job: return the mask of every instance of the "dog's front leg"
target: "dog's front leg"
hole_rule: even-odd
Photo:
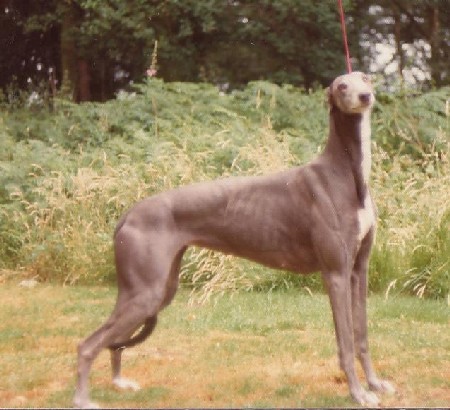
[[[356,355],[360,361],[366,376],[370,390],[391,394],[395,392],[395,388],[387,381],[382,380],[378,378],[373,368],[368,345],[367,312],[367,296],[368,280],[367,276],[370,251],[372,245],[374,233],[373,228],[366,236],[362,242],[357,256],[352,274],[351,287],[352,285],[352,305],[354,332],[354,336],[356,351]]]
[[[354,365],[354,343],[353,338],[352,309],[350,279],[350,273],[345,270],[339,271],[329,271],[323,273],[323,279],[328,292],[333,315],[338,351],[340,366],[346,375],[349,388],[351,395],[360,405],[367,406],[375,406],[379,404],[379,400],[375,394],[364,389],[361,385],[357,377]]]

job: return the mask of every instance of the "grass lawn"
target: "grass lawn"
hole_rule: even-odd
[[[333,326],[327,298],[323,295],[307,296],[294,291],[267,293],[238,293],[217,298],[207,305],[189,304],[189,293],[181,290],[172,305],[160,315],[159,324],[152,337],[143,344],[124,352],[124,375],[140,383],[142,390],[138,392],[119,392],[110,385],[109,355],[105,350],[94,364],[91,380],[93,399],[104,406],[113,407],[337,407],[355,406],[349,397],[345,380],[338,367]],[[114,305],[116,289],[107,287],[65,287],[44,284],[32,289],[23,288],[12,282],[0,283],[1,308],[0,313],[0,407],[66,407],[71,405],[75,382],[76,344],[104,321]],[[446,407],[450,405],[450,310],[446,301],[431,301],[405,297],[390,298],[387,302],[380,296],[371,296],[369,302],[369,320],[371,348],[375,366],[381,375],[394,383],[398,391],[394,396],[383,397],[383,406]]]

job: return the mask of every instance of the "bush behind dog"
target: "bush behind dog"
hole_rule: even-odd
[[[54,113],[5,109],[0,124],[0,139],[4,148],[0,156],[0,267],[6,270],[21,270],[40,279],[64,283],[97,283],[114,281],[111,239],[117,219],[134,202],[151,194],[192,182],[234,175],[260,175],[308,161],[318,153],[326,141],[327,113],[322,90],[307,92],[292,87],[256,82],[230,95],[220,95],[213,86],[202,84],[165,83],[154,79],[140,86],[132,93],[121,93],[115,101],[77,105],[57,100]],[[447,297],[449,293],[450,210],[449,201],[449,117],[445,110],[447,88],[417,96],[400,95],[396,97],[381,95],[373,117],[373,158],[372,187],[379,213],[379,225],[370,268],[370,289],[389,293],[404,291],[423,297]],[[227,292],[238,289],[257,290],[297,287],[307,292],[322,289],[318,275],[300,276],[272,271],[249,262],[204,250],[191,250],[186,256],[181,278],[185,285],[202,291],[198,293],[203,300],[217,292]]]

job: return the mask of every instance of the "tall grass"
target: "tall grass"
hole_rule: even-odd
[[[371,282],[374,288],[386,291],[386,295],[395,290],[406,290],[419,296],[447,297],[449,293],[450,275],[450,193],[449,143],[447,140],[447,150],[438,154],[445,156],[436,163],[436,157],[430,155],[429,162],[416,160],[400,155],[390,157],[380,148],[376,149],[375,161],[385,162],[383,167],[376,166],[372,185],[379,211],[377,240],[372,257],[371,270]],[[438,139],[444,135],[438,134]]]
[[[212,86],[197,84],[166,84],[154,80],[139,87],[136,94],[122,94],[117,100],[102,104],[72,105],[62,101],[55,113],[37,117],[28,111],[4,111],[0,124],[0,139],[4,149],[0,156],[0,268],[22,270],[43,280],[70,284],[114,281],[111,239],[116,222],[122,213],[137,200],[156,192],[197,181],[233,175],[260,175],[309,161],[325,142],[327,130],[327,114],[321,90],[311,93],[265,83],[252,83],[244,90],[222,97]],[[370,289],[387,293],[402,291],[422,297],[447,297],[449,293],[450,211],[449,118],[445,116],[445,89],[414,98],[381,96],[374,118],[374,152],[372,186],[379,213],[379,225],[370,268]],[[318,275],[306,277],[268,270],[252,263],[204,250],[192,250],[186,256],[181,278],[186,286],[203,290],[199,297],[205,299],[214,293],[239,289],[256,290],[297,287],[307,292],[322,289]],[[420,122],[416,118],[419,112],[425,113]]]

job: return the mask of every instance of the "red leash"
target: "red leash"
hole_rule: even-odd
[[[350,74],[352,71],[350,56],[348,45],[346,29],[345,23],[344,8],[343,10],[342,0],[338,0],[339,5],[340,17],[341,26],[344,45],[346,57],[347,70]]]

